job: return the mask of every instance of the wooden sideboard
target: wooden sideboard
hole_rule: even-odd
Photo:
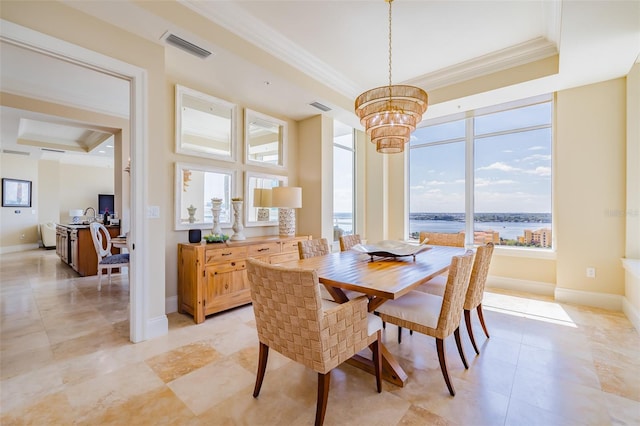
[[[56,252],[60,257],[62,261],[72,267],[79,275],[84,276],[97,275],[97,256],[89,227],[89,225],[66,225],[58,224],[56,228]],[[118,236],[120,231],[120,226],[107,226],[109,233],[112,238]],[[112,247],[112,254],[116,254],[120,252],[119,248]]]
[[[225,244],[187,243],[178,243],[178,312],[192,315],[196,323],[204,322],[206,316],[251,302],[250,291],[246,271],[246,259],[251,257],[273,264],[298,259],[298,241],[310,239],[307,235],[289,238],[271,237],[263,237],[249,238],[243,241],[230,241]]]

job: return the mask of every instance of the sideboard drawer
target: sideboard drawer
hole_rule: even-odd
[[[208,249],[206,251],[206,255],[205,262],[206,264],[237,259],[243,259],[247,257],[247,247],[222,247],[224,248]]]
[[[279,253],[280,251],[280,244],[276,242],[266,243],[252,245],[248,247],[248,257],[261,257]]]

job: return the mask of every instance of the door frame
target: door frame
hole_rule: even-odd
[[[145,212],[145,202],[147,198],[148,186],[147,166],[148,162],[148,94],[147,71],[141,68],[16,24],[0,18],[0,38],[4,41],[110,75],[127,80],[130,84],[130,143],[131,165],[130,178],[131,186],[130,231],[128,238],[131,240],[129,280],[130,286],[130,340],[135,343],[167,332],[148,325],[149,282],[150,270],[149,254],[143,247],[149,247],[148,240],[149,236],[148,221]]]

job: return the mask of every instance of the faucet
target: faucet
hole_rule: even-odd
[[[96,217],[96,210],[92,207],[91,206],[86,208],[83,214],[83,216],[87,216],[89,209],[93,210],[93,216],[92,221],[90,217],[89,222],[94,222],[97,220]]]

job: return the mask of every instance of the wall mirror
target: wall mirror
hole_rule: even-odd
[[[222,199],[222,204],[220,216],[220,224],[222,228],[230,228],[232,220],[231,201],[235,183],[235,171],[213,168],[208,166],[184,163],[176,163],[175,168],[175,230],[202,229],[208,234],[213,227],[212,198]]]
[[[229,161],[235,161],[236,131],[236,105],[180,85],[176,85],[176,152],[178,153],[212,158]]]
[[[245,109],[245,142],[246,162],[262,166],[277,167],[282,168],[285,164],[285,159],[287,132],[287,122],[276,119],[249,109]]]
[[[249,227],[254,226],[271,226],[278,225],[278,209],[269,206],[269,201],[262,197],[261,199],[266,201],[266,205],[256,198],[256,189],[268,189],[279,186],[286,186],[288,181],[287,176],[281,176],[257,173],[251,172],[247,172],[245,182],[245,226]]]

